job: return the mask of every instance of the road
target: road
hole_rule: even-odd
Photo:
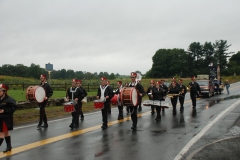
[[[179,104],[176,117],[172,115],[172,108],[166,109],[162,115],[162,119],[159,123],[155,121],[155,114],[153,117],[150,112],[150,107],[143,106],[143,110],[139,114],[137,131],[131,131],[132,121],[125,111],[125,119],[117,121],[118,110],[115,108],[112,109],[112,113],[109,117],[109,128],[105,130],[101,129],[102,118],[100,111],[85,114],[85,120],[81,122],[79,128],[71,130],[69,127],[71,121],[71,117],[49,121],[49,128],[45,129],[37,130],[37,124],[30,124],[21,126],[17,126],[11,131],[12,143],[13,148],[11,152],[6,153],[0,153],[0,158],[8,160],[26,160],[30,159],[37,160],[43,159],[48,160],[64,160],[68,159],[85,160],[129,160],[134,159],[143,160],[147,159],[156,160],[205,159],[210,158],[210,153],[219,154],[215,147],[215,151],[205,150],[215,146],[216,142],[226,143],[226,145],[233,144],[236,140],[229,142],[224,140],[234,137],[239,137],[240,133],[240,123],[239,119],[240,115],[240,83],[231,84],[230,95],[226,94],[226,90],[220,95],[216,95],[210,98],[199,98],[197,101],[197,113],[194,117],[192,114],[192,107],[188,92],[185,99],[185,109],[183,114],[179,114]],[[6,148],[5,142],[2,143],[1,150]],[[222,156],[227,154],[222,151]]]

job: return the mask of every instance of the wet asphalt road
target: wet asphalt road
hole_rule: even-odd
[[[220,152],[217,151],[216,146],[222,146],[225,142],[227,147],[231,144],[237,145],[237,139],[230,142],[222,140],[233,137],[239,137],[240,133],[240,124],[239,120],[240,114],[240,105],[238,105],[218,118],[228,107],[239,101],[240,89],[240,83],[231,84],[231,95],[227,95],[225,91],[220,95],[209,98],[202,98],[197,101],[197,115],[192,115],[191,101],[189,99],[189,94],[186,95],[185,102],[185,110],[182,115],[178,112],[176,116],[172,116],[172,108],[166,109],[162,116],[161,122],[155,122],[155,116],[151,115],[149,107],[143,106],[143,111],[139,113],[137,132],[130,129],[132,125],[131,119],[127,118],[126,111],[124,121],[117,121],[118,110],[116,108],[112,109],[112,113],[109,117],[109,127],[106,131],[101,129],[102,118],[100,112],[85,114],[85,120],[80,123],[80,127],[72,130],[68,127],[71,121],[70,117],[49,122],[49,129],[36,130],[36,124],[32,124],[25,126],[16,126],[11,133],[13,150],[7,154],[0,153],[0,159],[17,160],[25,160],[32,159],[36,160],[40,159],[51,160],[65,160],[70,159],[75,160],[90,160],[94,159],[99,160],[129,160],[134,159],[143,160],[147,159],[158,160],[189,159],[210,159],[210,155],[217,156],[218,154],[221,158],[229,152],[224,153],[224,149]],[[0,150],[5,150],[6,145],[3,143]],[[215,119],[216,121],[207,129],[206,129]]]

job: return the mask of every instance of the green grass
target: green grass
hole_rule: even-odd
[[[8,90],[8,92],[9,96],[13,97],[17,102],[20,101],[26,101],[26,91],[18,90]],[[66,93],[65,91],[53,91],[53,94],[51,98],[55,99],[56,98],[61,98],[65,97]],[[96,96],[97,93],[95,92],[88,92],[88,96]]]

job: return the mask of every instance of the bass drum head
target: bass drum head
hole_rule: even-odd
[[[40,86],[36,88],[35,93],[35,97],[36,101],[40,103],[43,102],[46,95],[45,91],[43,87]]]
[[[132,90],[132,102],[133,106],[137,106],[138,104],[138,94],[136,89],[134,87]]]

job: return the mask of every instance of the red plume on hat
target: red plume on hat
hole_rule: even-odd
[[[161,81],[157,81],[156,84],[161,84]]]
[[[179,78],[179,82],[182,82],[184,80],[180,79]]]
[[[195,76],[192,76],[191,79],[195,79]]]
[[[155,82],[156,81],[152,80],[149,82],[154,84]]]
[[[100,80],[105,81],[108,79],[105,77],[101,77]]]
[[[122,81],[117,81],[117,84],[122,85]]]
[[[137,77],[137,73],[135,72],[131,72],[130,76],[132,76]]]
[[[76,79],[75,81],[78,83],[82,83],[82,80]]]
[[[0,84],[0,90],[6,90],[7,91],[9,89],[7,85],[3,84]]]
[[[174,82],[173,80],[172,84],[176,84],[175,80]]]
[[[42,74],[41,73],[40,78],[45,78],[46,80],[47,76],[44,74]]]
[[[72,79],[72,82],[77,82],[79,80],[75,79]]]

